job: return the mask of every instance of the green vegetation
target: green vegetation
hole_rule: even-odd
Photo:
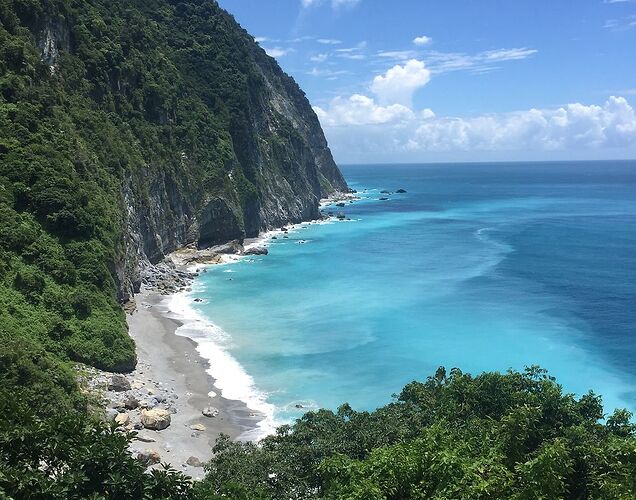
[[[67,380],[68,362],[80,361],[106,370],[127,371],[135,366],[134,346],[126,331],[125,319],[119,304],[130,284],[122,282],[134,266],[125,252],[126,208],[122,193],[127,192],[139,211],[147,210],[153,186],[170,185],[164,220],[175,216],[177,204],[186,214],[195,213],[206,199],[215,194],[227,200],[243,227],[243,210],[259,198],[259,178],[248,146],[256,139],[249,124],[262,99],[262,65],[272,71],[274,83],[298,94],[300,90],[225,12],[209,0],[173,1],[167,0],[0,0],[0,342],[8,360],[21,358],[16,346],[39,352],[57,378]],[[32,365],[33,372],[41,369],[41,361]]]
[[[15,498],[94,498],[293,499],[316,498],[339,499],[495,498],[534,499],[634,499],[636,492],[636,429],[627,411],[617,411],[603,422],[600,397],[590,393],[578,399],[568,394],[542,370],[534,367],[522,373],[485,373],[475,378],[454,368],[447,377],[443,367],[424,383],[413,382],[405,387],[394,402],[371,413],[354,411],[346,404],[334,412],[323,410],[308,413],[291,426],[284,426],[258,444],[232,442],[225,438],[218,440],[205,480],[192,484],[174,471],[143,472],[144,468],[126,452],[126,437],[76,412],[52,412],[45,418],[36,417],[28,406],[5,397],[6,393],[0,389],[0,493]],[[34,383],[43,389],[55,387],[48,378]],[[33,358],[20,360],[26,372]]]
[[[195,213],[209,196],[223,196],[244,225],[244,216],[260,196],[261,178],[255,164],[254,110],[264,107],[262,70],[274,73],[273,82],[300,100],[302,93],[215,2],[208,0],[0,0],[0,498],[311,498],[636,498],[636,437],[628,412],[617,412],[602,423],[601,400],[592,393],[576,400],[538,369],[504,375],[489,373],[473,378],[454,369],[448,377],[442,369],[426,382],[407,385],[396,401],[372,413],[356,412],[345,404],[335,413],[324,410],[309,414],[257,445],[219,440],[205,480],[194,485],[176,471],[148,471],[126,451],[129,438],[102,424],[77,386],[73,364],[77,361],[120,372],[134,367],[135,355],[119,302],[123,294],[121,269],[126,266],[126,206],[122,193],[127,191],[142,209],[154,185],[167,183],[175,188],[167,205],[183,204],[184,212]],[[272,113],[275,133],[268,129],[266,143],[275,174],[292,180],[300,174],[293,168],[303,156],[303,139],[282,114]]]

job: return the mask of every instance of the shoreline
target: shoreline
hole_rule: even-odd
[[[203,468],[196,465],[209,461],[212,456],[212,448],[220,434],[227,434],[234,440],[247,431],[255,427],[259,417],[242,402],[224,399],[206,370],[208,362],[198,354],[195,341],[175,333],[182,324],[171,317],[165,303],[166,297],[150,290],[144,290],[136,296],[137,307],[127,317],[129,333],[136,343],[138,362],[136,369],[125,377],[130,380],[132,389],[148,397],[160,395],[171,414],[171,424],[163,430],[140,429],[130,448],[134,454],[156,452],[162,462],[195,478],[204,477]],[[219,412],[215,417],[205,417],[201,411],[210,406]],[[217,394],[210,398],[211,390]]]
[[[136,344],[137,364],[135,370],[122,376],[127,382],[127,389],[111,390],[110,383],[117,375],[96,371],[88,378],[89,390],[96,390],[102,398],[107,417],[118,422],[125,430],[138,432],[130,446],[131,453],[154,467],[163,462],[195,479],[204,477],[203,464],[212,458],[212,449],[221,434],[228,435],[231,440],[256,441],[275,431],[277,424],[273,417],[273,410],[240,364],[205,330],[217,328],[211,319],[201,316],[192,306],[190,297],[193,280],[210,265],[231,264],[254,255],[266,255],[268,246],[275,238],[286,238],[288,234],[313,224],[332,223],[337,217],[326,216],[321,219],[302,222],[263,232],[258,237],[246,239],[243,243],[233,242],[203,250],[188,248],[178,249],[153,268],[141,290],[125,308],[129,334]],[[235,376],[242,376],[255,397],[235,399],[226,396],[212,373],[220,368]],[[145,429],[140,415],[147,410],[169,413],[170,424],[162,430]],[[321,201],[320,209],[343,201],[352,202],[358,197],[350,193],[340,193]],[[209,409],[208,416],[203,415],[203,409]],[[131,398],[136,401],[134,405],[128,404]]]

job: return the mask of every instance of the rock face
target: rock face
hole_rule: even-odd
[[[198,78],[213,86],[218,79],[218,72],[231,72],[245,76],[246,85],[235,84],[242,103],[240,109],[231,113],[242,115],[241,125],[227,125],[229,147],[223,150],[223,164],[215,183],[201,183],[197,179],[206,176],[206,165],[200,161],[201,153],[187,144],[180,145],[180,158],[165,169],[150,165],[140,174],[131,174],[123,181],[122,196],[126,217],[125,250],[113,267],[121,300],[126,300],[138,290],[146,267],[159,261],[167,254],[187,244],[194,244],[202,248],[255,236],[261,231],[320,217],[319,199],[335,192],[348,190],[348,186],[333,159],[317,117],[302,90],[232,17],[211,1],[207,6],[211,22],[206,25],[205,37],[214,40],[216,50],[223,50],[222,41],[227,39],[227,50],[232,56],[224,59],[224,66],[207,68],[196,62]],[[182,21],[190,29],[191,21],[174,14],[175,30]],[[186,83],[192,70],[187,60],[183,70]],[[203,145],[213,144],[207,137],[201,137]],[[167,52],[172,48],[172,40],[166,38]],[[202,60],[213,60],[215,56],[206,53]],[[180,58],[175,64],[179,71],[183,63]],[[204,158],[220,155],[207,153]]]
[[[216,1],[185,3],[166,0],[156,0],[151,10],[122,0],[95,0],[115,17],[105,22],[110,31],[87,41],[82,30],[85,12],[77,12],[57,3],[45,2],[46,8],[25,14],[41,57],[51,71],[65,80],[64,54],[77,58],[83,52],[77,44],[80,37],[95,53],[102,51],[102,40],[128,49],[101,61],[99,87],[92,95],[95,106],[117,116],[113,123],[130,123],[126,110],[135,108],[135,123],[141,121],[143,133],[133,125],[127,128],[126,144],[131,148],[119,158],[110,158],[120,196],[121,234],[115,239],[124,241],[110,264],[120,301],[126,301],[139,290],[146,269],[171,252],[189,244],[203,248],[258,235],[261,231],[320,217],[319,200],[335,192],[348,192],[348,186],[334,161],[315,112],[300,87]],[[124,31],[114,31],[112,26],[126,25],[128,8],[134,9],[146,24],[155,26],[136,39]],[[125,51],[144,54],[137,64],[126,59]],[[149,75],[161,73],[160,84],[149,80]],[[188,44],[181,39],[186,32],[196,43]],[[152,134],[160,138],[158,142],[145,144]],[[135,66],[135,71],[121,71],[127,65]],[[160,69],[155,67],[157,59],[163,61]],[[149,12],[162,12],[159,18]]]
[[[141,421],[145,428],[153,430],[162,430],[166,428],[170,425],[171,421],[171,417],[170,413],[166,410],[160,409],[155,409],[151,410],[143,410],[141,413]]]

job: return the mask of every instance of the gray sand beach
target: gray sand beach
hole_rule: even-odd
[[[170,427],[159,431],[144,429],[138,431],[138,438],[132,444],[133,452],[151,450],[159,453],[162,463],[169,463],[172,467],[196,478],[204,475],[203,467],[194,467],[186,463],[191,456],[204,462],[210,459],[216,438],[222,433],[236,439],[244,432],[254,428],[260,419],[243,403],[222,398],[212,379],[206,372],[208,363],[197,354],[195,341],[175,334],[180,323],[167,317],[167,308],[161,303],[166,298],[154,292],[145,291],[136,296],[136,309],[127,316],[130,334],[136,343],[138,360],[137,369],[127,377],[135,387],[155,393],[159,391],[169,394],[174,398],[173,408],[177,411],[172,414]],[[218,410],[218,416],[208,418],[201,413],[203,409],[212,406]],[[213,397],[208,396],[211,390],[217,395]]]

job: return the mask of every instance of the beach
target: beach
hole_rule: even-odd
[[[142,392],[162,393],[172,400],[174,409],[169,427],[159,431],[144,429],[138,431],[137,439],[133,440],[131,450],[136,453],[151,450],[158,453],[162,462],[195,478],[204,476],[203,468],[189,465],[188,460],[194,457],[203,464],[211,458],[213,445],[220,434],[225,434],[234,439],[255,426],[259,418],[242,402],[228,400],[220,396],[220,391],[214,387],[214,381],[206,372],[209,364],[197,354],[195,342],[174,332],[181,324],[170,318],[166,303],[166,297],[152,291],[144,291],[136,296],[136,309],[127,315],[130,335],[136,343],[138,363],[136,370],[127,376],[133,387]],[[207,407],[212,407],[219,411],[215,417],[205,417],[201,411]],[[216,396],[210,397],[211,390]]]

